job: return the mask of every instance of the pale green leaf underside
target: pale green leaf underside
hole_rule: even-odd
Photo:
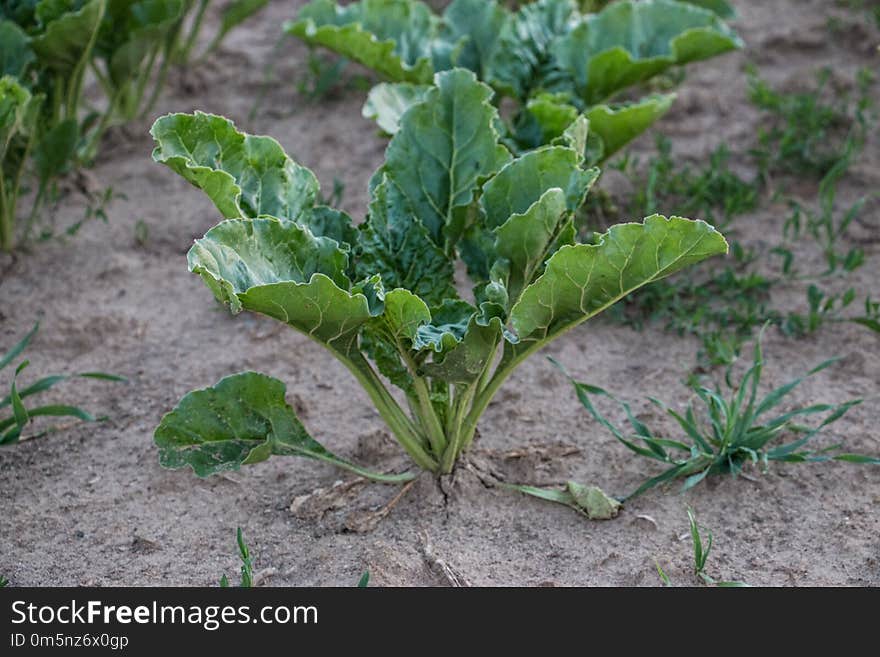
[[[564,246],[551,257],[542,276],[529,286],[511,310],[510,323],[519,340],[514,351],[529,349],[536,343],[543,343],[597,314],[638,288],[711,256],[727,252],[727,244],[722,235],[705,222],[654,215],[639,223],[625,223],[614,226],[595,244],[581,244]]]
[[[370,90],[362,112],[364,117],[375,121],[384,132],[390,135],[396,134],[399,128],[400,119],[409,108],[422,101],[430,86],[407,83],[379,83]]]
[[[312,206],[319,190],[318,182],[312,172],[291,160],[277,141],[269,137],[248,135],[238,131],[232,121],[220,116],[196,112],[192,114],[173,114],[160,117],[150,131],[157,143],[152,159],[166,165],[208,195],[225,218],[255,218],[261,215],[269,215],[285,220],[296,221],[304,211]]]

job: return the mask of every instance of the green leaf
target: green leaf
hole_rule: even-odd
[[[526,105],[526,118],[523,125],[519,127],[517,137],[519,141],[525,141],[532,149],[549,143],[563,135],[565,131],[577,118],[579,114],[578,108],[567,102],[557,94],[542,93],[533,98],[529,99]],[[527,131],[534,131],[533,135],[526,136],[521,133]]]
[[[282,282],[307,283],[314,274],[323,274],[342,287],[348,288],[350,284],[345,274],[347,257],[333,240],[316,236],[298,224],[286,224],[271,218],[251,220],[227,220],[214,227],[190,249],[188,256],[190,270],[200,275],[221,301],[231,303],[233,311],[237,312],[236,296],[252,288]]]
[[[375,121],[384,132],[390,135],[396,134],[399,128],[400,119],[409,108],[423,100],[425,95],[431,87],[427,85],[420,85],[408,83],[380,83],[371,88],[362,111],[364,117]]]
[[[117,87],[129,82],[139,74],[145,61],[154,50],[162,45],[166,37],[177,25],[181,19],[185,8],[183,0],[140,0],[136,3],[129,0],[110,0],[100,34],[97,49],[107,59],[110,78]]]
[[[673,66],[709,58],[743,46],[740,40],[714,12],[673,0],[649,0],[642,2],[623,0],[612,4],[599,13],[587,17],[575,28],[554,43],[553,52],[560,67],[572,73],[578,94],[586,104],[598,103],[624,88],[645,80]]]
[[[24,351],[39,329],[39,322],[36,322],[33,327],[19,342],[14,345],[5,353],[0,358],[0,370],[4,369],[7,366]],[[2,84],[2,80],[0,80],[0,84]]]
[[[67,119],[56,124],[41,137],[34,150],[34,161],[39,180],[44,184],[63,173],[74,158],[80,134],[78,124],[75,119]]]
[[[581,158],[578,153],[569,148],[561,146],[549,146],[528,153],[510,162],[494,177],[484,185],[480,203],[486,215],[486,226],[491,229],[501,225],[515,214],[523,214],[551,188],[561,188],[565,193],[566,207],[573,212],[582,204],[588,190],[598,176],[598,169],[580,169]]]
[[[559,67],[552,55],[553,46],[561,37],[569,32],[572,17],[579,14],[574,0],[539,0],[525,5],[504,26],[490,64],[486,79],[490,84],[501,92],[519,99],[526,99],[536,90],[557,91],[570,86],[570,74]]]
[[[494,0],[453,0],[444,11],[440,36],[434,47],[434,62],[436,70],[446,70],[455,67],[466,68],[476,73],[479,79],[484,80],[488,78],[489,67],[498,47],[499,37],[510,18],[509,12]]]
[[[314,174],[288,157],[278,142],[269,137],[248,135],[238,131],[233,122],[226,118],[197,111],[192,114],[172,114],[160,117],[150,131],[158,145],[153,152],[153,159],[166,165],[208,195],[225,218],[255,218],[261,215],[270,215],[283,220],[297,221],[305,210],[313,206],[320,187]]]
[[[374,190],[368,219],[363,226],[358,244],[356,269],[360,278],[379,273],[385,288],[404,288],[413,292],[431,306],[438,305],[445,299],[457,296],[454,286],[454,264],[432,240],[425,227],[408,209],[406,201],[399,189],[383,180]]]
[[[442,305],[432,310],[431,321],[419,328],[414,345],[417,350],[430,349],[438,353],[449,351],[457,345],[463,338],[476,311],[472,305],[460,299],[446,299]]]
[[[272,455],[293,455],[322,460],[371,478],[390,481],[406,481],[410,475],[383,475],[367,472],[330,452],[309,435],[285,399],[286,387],[281,381],[255,372],[245,372],[224,378],[214,386],[188,393],[171,412],[164,416],[154,434],[154,440],[159,449],[160,464],[168,468],[191,467],[196,474],[203,477],[265,460]]]
[[[296,20],[285,23],[284,30],[311,45],[325,47],[347,58],[358,62],[391,81],[422,83],[429,82],[434,71],[431,62],[431,44],[437,32],[437,19],[424,3],[411,0],[361,0],[342,7],[338,6],[331,0],[315,0],[300,9]]]
[[[91,46],[94,34],[98,28],[105,10],[106,0],[90,0],[79,9],[62,14],[47,24],[43,32],[32,37],[31,46],[41,65],[62,73],[68,73],[74,70]]]
[[[551,188],[524,213],[512,215],[507,221],[495,230],[496,239],[495,250],[498,256],[507,259],[510,264],[510,275],[507,285],[508,293],[512,303],[516,301],[525,287],[530,284],[549,254],[549,249],[558,235],[564,219],[568,214],[565,193],[560,188]]]
[[[8,20],[0,20],[0,77],[8,75],[19,78],[24,72],[26,68],[34,59],[34,54],[29,45],[29,39],[24,31],[16,24]]]
[[[271,218],[252,220],[232,220],[224,222],[212,229],[192,247],[188,255],[190,270],[199,274],[218,299],[229,304],[234,313],[244,309],[265,314],[288,324],[341,354],[349,354],[355,345],[359,327],[372,316],[365,295],[347,292],[350,284],[344,272],[347,256],[332,239],[314,236],[302,226],[290,223],[284,224]]]
[[[715,229],[704,222],[675,217],[654,215],[639,223],[625,223],[614,226],[595,243],[564,246],[551,257],[542,276],[528,287],[511,310],[510,323],[519,340],[512,351],[521,352],[544,343],[582,322],[598,314],[643,285],[655,281],[711,256],[727,253],[727,242]]]
[[[585,114],[588,120],[591,132],[601,138],[603,146],[602,159],[605,160],[641,134],[668,111],[675,99],[674,93],[665,95],[653,95],[635,102],[616,106],[600,105],[590,108]]]
[[[500,318],[494,317],[484,324],[479,321],[477,315],[473,315],[468,323],[467,328],[459,343],[450,349],[442,356],[435,356],[433,361],[423,365],[422,374],[450,383],[459,384],[471,384],[483,374],[495,353],[501,337],[503,327]]]
[[[616,499],[609,496],[597,486],[585,486],[569,480],[563,490],[523,485],[513,485],[505,484],[504,487],[548,501],[565,505],[581,513],[591,520],[607,520],[615,518],[618,514],[622,504]]]
[[[469,205],[473,200],[481,180],[500,169],[510,158],[508,151],[499,144],[496,130],[497,112],[491,104],[492,90],[478,81],[472,72],[460,69],[436,74],[434,87],[427,92],[423,101],[413,106],[401,119],[400,129],[392,139],[386,151],[386,161],[382,169],[390,183],[399,189],[411,209],[427,229],[435,243],[445,249],[456,240],[461,227],[452,226],[456,209]]]
[[[230,31],[245,21],[268,4],[269,0],[233,0],[224,10],[221,16],[221,26],[211,45],[211,49],[221,42]]]
[[[28,128],[27,124],[29,106],[32,98],[28,90],[21,86],[17,80],[11,76],[2,76],[0,80],[0,163],[2,163],[11,142],[17,136],[26,132]]]

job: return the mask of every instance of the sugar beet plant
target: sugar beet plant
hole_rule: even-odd
[[[561,143],[514,157],[500,141],[491,90],[466,69],[438,73],[435,86],[402,116],[400,129],[387,147],[385,162],[371,178],[368,218],[358,227],[341,211],[314,204],[320,190],[314,174],[291,160],[274,139],[241,134],[226,118],[200,113],[167,115],[156,122],[151,131],[158,144],[152,156],[207,193],[224,218],[188,251],[189,267],[232,312],[247,310],[272,317],[300,331],[334,355],[362,385],[393,434],[419,468],[447,474],[474,439],[478,421],[499,388],[523,360],[566,331],[591,318],[637,288],[727,249],[724,238],[705,222],[655,215],[641,222],[616,225],[592,244],[576,243],[573,216],[599,172],[584,166],[585,120],[566,133]],[[364,470],[330,453],[308,434],[285,399],[285,384],[265,375],[247,372],[227,377],[211,388],[191,392],[164,418],[154,434],[164,466],[191,466],[199,476],[281,455],[296,455],[324,460],[377,480],[401,481],[414,475],[381,475]],[[454,279],[456,257],[461,257],[474,284],[472,303],[459,296]],[[402,404],[388,389],[387,382],[401,389]]]
[[[494,0],[454,0],[440,17],[419,0],[362,0],[341,7],[331,0],[312,0],[284,29],[312,46],[326,47],[371,69],[388,81],[371,89],[363,114],[376,120],[385,133],[393,134],[405,109],[428,93],[433,74],[454,67],[468,68],[497,92],[496,100],[506,97],[515,100],[516,111],[502,132],[505,143],[516,151],[531,149],[554,141],[581,115],[590,120],[589,162],[604,160],[651,125],[668,110],[675,96],[655,93],[630,103],[608,103],[618,93],[677,66],[711,57],[742,46],[740,41],[717,14],[696,4],[709,4],[726,14],[724,3],[689,3],[672,0],[617,1],[595,14],[582,14],[575,0],[537,0],[513,12]]]
[[[203,0],[196,11],[194,0],[0,0],[0,250],[11,251],[17,242],[27,242],[46,199],[51,198],[54,185],[61,176],[95,158],[101,138],[109,127],[147,114],[164,86],[170,64],[183,58],[197,36],[200,21],[188,18],[194,12],[202,12],[209,2]],[[220,29],[212,45],[218,43],[227,32],[265,4],[266,0],[236,0],[222,13]],[[84,101],[84,82],[88,74],[93,75],[104,93],[101,100],[93,105]],[[32,203],[26,213],[19,212],[19,199],[28,198]]]

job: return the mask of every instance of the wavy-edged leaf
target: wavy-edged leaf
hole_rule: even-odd
[[[580,244],[562,247],[548,260],[544,274],[526,289],[510,312],[510,323],[520,342],[512,347],[515,354],[530,349],[593,317],[638,288],[711,256],[726,253],[728,248],[723,236],[707,223],[676,217],[668,218],[654,214],[641,223],[625,223],[614,226],[595,244]]]
[[[455,347],[464,336],[471,319],[477,311],[471,304],[459,299],[447,299],[438,307],[432,309],[430,322],[419,327],[414,343],[414,348],[418,350],[429,349],[437,353],[445,352]]]
[[[566,101],[567,96],[563,94],[556,94],[542,93],[528,101],[524,111],[517,117],[515,137],[519,145],[532,149],[545,145],[562,136],[565,131],[577,118],[580,112],[578,108]]]
[[[458,343],[441,356],[435,355],[433,361],[424,364],[421,369],[423,374],[452,384],[471,384],[483,374],[496,352],[501,336],[503,327],[500,318],[494,316],[486,323],[481,323],[475,313],[469,321],[466,329]]]
[[[18,77],[22,75],[26,68],[35,58],[29,44],[29,39],[25,32],[17,25],[11,21],[0,19],[0,78],[7,75]]]
[[[560,67],[572,73],[578,94],[588,105],[600,102],[619,90],[647,79],[673,66],[712,57],[743,46],[741,40],[715,13],[696,6],[670,0],[624,0],[614,3],[598,13],[587,17],[577,27],[554,43],[553,52]]]
[[[158,118],[150,132],[157,144],[152,159],[167,166],[206,193],[225,218],[255,218],[261,215],[270,215],[283,220],[296,221],[302,213],[313,205],[319,191],[318,181],[310,170],[295,163],[284,151],[278,142],[270,137],[248,135],[237,130],[233,122],[223,117],[196,111],[192,114],[171,114]]]
[[[371,88],[362,110],[362,116],[375,121],[383,131],[389,135],[397,134],[401,117],[412,106],[422,101],[430,86],[407,83],[380,83]]]
[[[664,95],[653,95],[632,103],[616,106],[600,105],[592,107],[585,112],[591,132],[603,141],[602,160],[608,158],[641,134],[668,111],[675,99],[675,93]]]
[[[42,65],[63,73],[72,72],[92,45],[94,35],[98,29],[105,10],[106,0],[90,0],[77,10],[64,13],[56,17],[47,24],[44,31],[32,37],[30,46]]]
[[[293,455],[322,460],[364,476],[382,481],[406,481],[411,475],[383,475],[366,471],[333,454],[310,436],[285,398],[286,388],[282,381],[254,372],[244,372],[226,377],[213,386],[188,393],[171,412],[165,415],[154,433],[154,442],[158,445],[161,465],[168,468],[191,467],[197,475],[203,477],[220,472],[239,469],[241,465],[256,463],[275,455]]]
[[[345,6],[338,6],[331,0],[315,0],[300,9],[296,21],[286,22],[284,30],[311,45],[319,45],[362,64],[391,81],[422,83],[429,82],[434,71],[431,60],[431,44],[437,32],[437,18],[424,3],[412,0],[361,0]]]
[[[486,226],[491,229],[503,224],[513,215],[525,213],[550,188],[560,188],[565,192],[566,206],[571,212],[580,207],[590,187],[598,176],[598,169],[581,169],[581,156],[570,148],[559,146],[548,146],[523,155],[509,163],[484,185],[480,203],[486,215]]]
[[[217,225],[193,246],[188,255],[190,270],[199,275],[219,300],[229,304],[234,313],[243,309],[267,315],[290,325],[342,355],[351,355],[356,346],[358,329],[373,316],[366,295],[348,291],[350,284],[345,272],[347,256],[333,239],[314,236],[309,230],[295,223],[282,223],[272,217],[253,220],[228,220]]]
[[[497,111],[491,104],[492,90],[478,81],[473,73],[463,68],[436,74],[436,86],[428,91],[423,101],[415,105],[402,117],[399,131],[392,139],[386,151],[386,161],[383,168],[389,182],[398,188],[435,243],[445,249],[454,242],[456,229],[451,227],[456,209],[471,204],[481,180],[499,170],[510,158],[509,151],[499,144],[495,126]]]

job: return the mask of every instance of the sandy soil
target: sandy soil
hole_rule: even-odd
[[[447,581],[425,556],[425,535],[432,553],[476,585],[659,585],[654,560],[678,583],[693,583],[685,508],[690,504],[717,538],[709,568],[713,575],[761,585],[880,585],[880,468],[839,464],[778,466],[747,479],[715,479],[682,496],[676,488],[653,491],[630,504],[615,521],[592,523],[562,507],[483,487],[472,474],[462,471],[445,491],[426,475],[372,531],[354,531],[397,492],[381,485],[352,486],[290,510],[293,499],[349,479],[325,464],[277,459],[233,474],[201,480],[188,471],[162,471],[150,436],[160,417],[186,392],[247,368],[282,378],[313,434],[337,452],[376,467],[402,466],[404,462],[365,395],[339,364],[295,333],[255,316],[230,317],[186,268],[184,252],[219,218],[207,199],[151,159],[147,123],[111,134],[99,165],[90,173],[98,187],[125,193],[108,207],[109,225],[91,223],[73,240],[38,245],[11,265],[0,281],[0,345],[7,347],[40,317],[44,327],[30,349],[31,375],[101,369],[130,377],[127,386],[82,382],[60,389],[54,399],[74,401],[111,417],[109,422],[75,427],[0,451],[0,572],[17,585],[213,585],[223,572],[238,571],[232,532],[241,525],[267,585],[352,585],[366,568],[376,585],[443,585]],[[272,55],[280,24],[299,2],[277,2],[229,38],[221,52],[204,66],[174,78],[160,106],[161,112],[198,109],[228,115],[244,130],[274,135],[294,157],[314,170],[329,191],[335,176],[346,184],[345,209],[362,217],[368,177],[381,162],[385,143],[359,114],[364,92],[350,88],[317,105],[297,96],[296,83],[305,69],[306,48],[290,40]],[[751,145],[759,114],[745,101],[744,62],[754,61],[771,82],[793,87],[811,80],[816,67],[830,65],[850,79],[858,66],[877,66],[878,31],[852,24],[836,39],[825,26],[831,3],[825,0],[740,0],[737,24],[748,50],[690,68],[676,107],[656,129],[671,135],[676,153],[699,159],[723,141],[740,154]],[[477,455],[518,481],[549,485],[570,478],[623,494],[657,469],[630,454],[587,417],[567,383],[544,358],[534,358],[510,380],[484,417]],[[854,451],[880,452],[876,421],[880,405],[880,337],[854,325],[832,325],[799,342],[770,331],[766,341],[768,385],[788,380],[829,356],[845,357],[839,365],[805,384],[793,396],[800,403],[866,398],[821,440],[844,441]],[[688,393],[681,383],[693,362],[698,343],[654,328],[639,333],[600,319],[573,332],[548,349],[576,374],[634,401],[643,418],[664,422],[644,400],[649,395],[683,405]],[[738,238],[760,250],[781,228],[787,208],[765,199],[758,211],[737,219]],[[878,139],[875,135],[841,191],[844,203],[879,187]],[[861,289],[877,289],[878,242],[866,242],[867,265],[857,274]],[[57,212],[61,224],[80,218],[86,202],[72,195]],[[275,56],[276,79],[251,118],[266,64]],[[853,238],[877,234],[878,203],[873,201]],[[780,307],[802,305],[802,289],[774,291]],[[809,199],[816,194],[813,182],[783,190]],[[149,229],[145,245],[134,238],[138,220]],[[647,136],[633,150],[648,153],[654,137]]]

